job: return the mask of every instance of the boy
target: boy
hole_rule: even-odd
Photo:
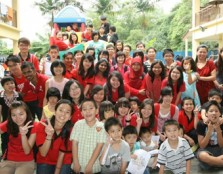
[[[130,150],[129,146],[125,141],[121,139],[122,137],[122,125],[118,119],[113,117],[107,119],[104,126],[106,131],[107,132],[109,136],[109,140],[108,141],[105,145],[103,149],[102,154],[100,158],[100,161],[102,165],[102,174],[114,174],[116,173],[125,174],[128,162],[130,161]],[[107,150],[107,155],[106,153]]]
[[[167,138],[161,145],[159,151],[158,158],[157,162],[161,165],[160,166],[159,174],[162,174],[167,172],[171,172],[175,174],[179,174],[184,173],[189,174],[190,172],[191,164],[191,160],[194,156],[194,155],[188,143],[185,139],[179,137],[179,125],[177,121],[175,120],[170,119],[165,122],[163,127],[163,131],[165,135]],[[163,171],[166,170],[168,171]]]
[[[58,59],[59,55],[59,48],[55,45],[51,45],[48,51],[48,53],[49,57],[44,58],[46,59],[41,59],[40,66],[41,64],[42,70],[42,74],[44,74],[49,77],[53,76],[52,75],[50,68],[53,61],[56,61],[54,60]]]
[[[223,109],[221,106],[222,98],[222,94],[220,90],[218,89],[211,89],[208,93],[208,101],[216,101],[219,105],[221,109],[221,114]],[[206,111],[207,103],[209,102],[207,102],[203,104],[201,110],[201,120],[202,118],[203,122],[207,122],[208,120],[208,118],[206,116]],[[223,120],[221,117],[221,120],[220,118],[222,124]]]
[[[82,115],[84,118],[83,120],[79,120],[74,126],[71,134],[70,139],[72,142],[73,167],[74,172],[79,173],[100,173],[101,171],[101,167],[98,158],[103,146],[106,141],[106,134],[105,132],[103,123],[99,122],[96,118],[96,114],[98,113],[97,105],[94,100],[87,99],[82,102],[80,110],[81,110]]]

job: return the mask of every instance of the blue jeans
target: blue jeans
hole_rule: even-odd
[[[36,174],[53,174],[55,170],[55,165],[43,164],[41,164],[37,163],[37,170]]]
[[[148,168],[147,166],[143,174],[150,174],[149,166]]]
[[[71,165],[69,164],[64,164],[61,168],[60,174],[71,174],[72,172]]]

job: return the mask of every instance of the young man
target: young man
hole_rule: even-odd
[[[21,63],[25,61],[27,61],[33,63],[36,71],[38,72],[40,71],[39,66],[39,61],[37,57],[33,54],[29,53],[30,44],[30,40],[24,37],[23,37],[19,39],[18,42],[18,47],[20,51],[18,55],[19,58],[21,58]]]
[[[163,131],[165,135],[167,138],[161,145],[159,151],[158,158],[157,162],[161,165],[160,166],[159,174],[163,174],[165,169],[166,170],[175,174],[185,173],[188,174],[190,173],[191,163],[191,159],[195,157],[188,143],[185,139],[179,137],[179,125],[177,121],[175,120],[170,119],[165,122],[163,127]]]
[[[30,87],[32,91],[36,93],[38,100],[38,108],[36,112],[37,116],[39,120],[41,119],[43,106],[43,101],[45,94],[45,84],[48,78],[48,77],[42,74],[37,73],[35,69],[33,64],[29,62],[23,62],[21,66],[21,69],[23,74],[27,80],[24,85],[24,90],[27,91],[28,91]]]
[[[106,34],[106,36],[109,32],[110,25],[107,21],[107,20],[106,16],[101,16],[100,20],[101,18],[101,27],[105,28],[104,29],[104,34]]]

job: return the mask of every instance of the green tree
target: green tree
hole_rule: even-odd
[[[113,7],[113,2],[114,4],[113,0],[98,0],[96,4],[95,3],[96,12],[97,14],[102,15],[106,13],[108,14],[112,11]]]

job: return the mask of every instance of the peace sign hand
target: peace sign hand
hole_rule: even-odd
[[[29,124],[33,122],[31,121],[28,122],[24,125],[26,126],[20,127],[19,128],[20,134],[23,136],[27,134],[30,127],[31,128],[34,126]]]
[[[52,137],[54,133],[54,129],[52,125],[51,124],[49,117],[47,120],[47,124],[44,122],[40,121],[40,122],[44,127],[45,125],[45,133],[48,135],[46,136]]]

